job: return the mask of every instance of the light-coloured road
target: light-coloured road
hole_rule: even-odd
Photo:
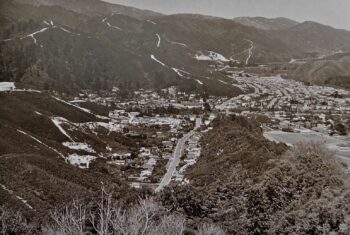
[[[250,42],[250,48],[248,50],[248,56],[245,63],[247,65],[249,64],[249,60],[250,60],[253,54],[254,45],[253,41],[249,40],[246,41]]]
[[[174,174],[176,170],[176,168],[180,162],[185,146],[185,143],[194,135],[196,130],[201,126],[201,118],[197,118],[196,121],[196,125],[194,129],[183,136],[178,142],[175,149],[169,168],[168,168],[166,173],[163,177],[159,185],[155,190],[155,192],[159,192],[160,191],[171,182],[172,177]]]

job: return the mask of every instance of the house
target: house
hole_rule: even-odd
[[[290,125],[291,126],[289,121],[285,120],[280,122],[280,127],[282,130],[286,130],[290,129]]]
[[[117,165],[122,166],[126,165],[126,160],[111,160],[113,161],[109,161],[108,164]]]

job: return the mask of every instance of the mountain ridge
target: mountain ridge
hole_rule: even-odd
[[[136,18],[141,19],[145,19],[157,17],[163,15],[149,10],[142,10],[132,7],[109,3],[104,1],[96,0],[36,0],[15,0],[22,3],[38,5],[55,6],[60,6],[70,10],[89,15],[98,16],[106,15],[114,13],[119,13],[129,15]]]
[[[260,17],[237,17],[233,19],[233,20],[239,23],[243,24],[247,26],[250,26],[265,30],[278,30],[290,28],[298,24],[299,24],[299,22],[283,17],[270,18]]]
[[[195,14],[155,15],[139,11],[135,16],[132,10],[121,15],[112,11],[102,14],[81,14],[73,7],[67,11],[67,0],[33,1],[31,5],[19,3],[17,1],[3,0],[0,15],[5,19],[0,26],[4,29],[2,37],[3,65],[1,80],[9,79],[21,82],[32,73],[46,76],[36,76],[50,89],[70,90],[83,89],[104,89],[115,86],[125,89],[164,87],[175,85],[189,87],[204,92],[209,89],[212,94],[218,95],[220,88],[224,91],[223,95],[240,94],[237,87],[227,87],[218,80],[227,81],[227,76],[213,67],[228,65],[239,68],[244,66],[269,63],[288,63],[292,58],[300,59],[310,56],[329,54],[339,50],[350,51],[350,33],[318,24],[304,23],[278,30],[266,30],[244,25],[233,20]],[[199,55],[208,57],[210,53],[222,56],[223,61],[207,60],[197,60]],[[95,0],[84,5],[90,9],[94,4],[105,4]],[[15,52],[24,59],[13,64]],[[81,5],[81,0],[72,2]],[[37,2],[46,4],[38,6]],[[62,6],[51,6],[56,3]],[[37,87],[43,90],[43,86]]]

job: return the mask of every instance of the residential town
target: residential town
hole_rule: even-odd
[[[98,135],[98,126],[108,129],[111,132],[117,132],[122,135],[124,139],[130,139],[132,143],[124,143],[124,145],[129,147],[122,151],[116,149],[109,146],[109,154],[103,156],[108,158],[108,164],[112,167],[121,169],[118,171],[134,188],[139,188],[146,185],[155,188],[171,166],[173,168],[166,186],[172,180],[179,182],[186,182],[184,174],[187,167],[194,164],[200,155],[200,139],[202,134],[210,129],[210,124],[214,120],[216,115],[213,113],[206,113],[203,108],[204,102],[202,98],[197,94],[188,94],[179,91],[174,87],[162,90],[160,94],[150,90],[143,90],[135,91],[132,99],[121,101],[117,99],[118,89],[113,89],[113,93],[106,97],[102,97],[96,94],[81,94],[69,103],[78,106],[85,102],[90,102],[116,108],[109,112],[109,124],[95,123],[89,123],[89,129],[96,130],[96,135]],[[176,150],[178,148],[177,159],[175,159]],[[184,140],[180,146],[178,143]]]
[[[330,134],[339,131],[335,129],[337,124],[346,125],[345,121],[349,117],[350,105],[350,92],[346,90],[331,88],[333,87],[313,86],[307,86],[300,82],[284,79],[279,76],[262,78],[253,76],[245,77],[236,76],[235,79],[239,83],[238,85],[243,87],[247,90],[253,91],[253,93],[241,95],[225,101],[215,107],[222,112],[239,112],[245,116],[260,115],[266,116],[269,120],[266,124],[266,128],[286,130],[292,131],[296,128],[305,128]]]
[[[109,112],[109,124],[99,124],[113,132],[118,132],[124,137],[132,141],[131,147],[121,151],[110,148],[108,165],[119,169],[119,173],[128,180],[133,187],[139,188],[146,185],[156,190],[162,180],[168,185],[171,181],[183,184],[187,182],[186,175],[186,169],[196,163],[201,153],[201,137],[204,133],[213,128],[211,124],[218,115],[225,115],[234,114],[256,119],[267,134],[266,138],[280,142],[268,136],[271,131],[280,131],[284,133],[305,133],[310,132],[335,138],[342,138],[342,147],[345,152],[340,154],[343,158],[348,157],[349,140],[342,136],[346,135],[350,108],[350,93],[345,90],[330,87],[312,86],[307,86],[300,82],[284,79],[279,76],[269,77],[260,77],[242,73],[231,73],[232,82],[225,82],[229,85],[238,87],[246,93],[233,98],[225,97],[210,97],[204,100],[200,94],[182,92],[173,87],[156,92],[151,90],[139,90],[134,92],[132,98],[120,100],[118,96],[118,88],[114,88],[112,94],[102,96],[95,94],[82,94],[69,103],[77,105],[84,102],[91,102],[100,104],[114,109]],[[308,141],[318,141],[318,139],[309,138]],[[93,123],[88,128],[93,129]],[[326,137],[322,136],[321,141]]]

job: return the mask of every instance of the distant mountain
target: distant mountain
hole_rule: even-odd
[[[281,17],[277,18],[273,18],[255,17],[238,17],[233,20],[244,25],[254,27],[259,29],[268,30],[280,30],[289,28],[295,26],[300,23],[289,19]]]
[[[289,48],[295,51],[303,52],[302,57],[317,57],[332,54],[337,51],[350,51],[350,32],[345,30],[336,29],[331,27],[314,22],[308,21],[301,23],[285,18],[275,18],[271,19],[262,17],[240,17],[233,20],[244,25],[264,30],[269,31],[273,37],[285,43]]]
[[[217,95],[236,95],[242,93],[237,87],[224,85],[217,79],[227,79],[225,75],[208,66],[223,63],[222,61],[206,61],[198,60],[196,56],[213,52],[226,58],[224,63],[234,63],[238,61],[242,64],[269,61],[287,61],[293,53],[281,42],[274,41],[267,33],[225,19],[194,15],[184,15],[162,16],[152,20],[139,19],[127,15],[117,14],[107,14],[103,16],[91,16],[74,12],[61,7],[53,6],[41,6],[22,4],[12,1],[4,0],[2,6],[0,14],[4,20],[2,24],[3,31],[1,49],[1,55],[2,66],[0,80],[12,80],[42,89],[46,88],[67,92],[79,89],[105,89],[117,86],[123,89],[154,88],[160,88],[176,85],[192,91],[197,89]],[[249,52],[253,45],[255,49],[251,56]]]
[[[29,87],[71,93],[77,92],[81,89],[108,90],[115,86],[127,90],[143,88],[159,89],[175,85],[185,91],[197,91],[214,95],[235,96],[243,92],[235,86],[229,86],[222,82],[230,79],[219,69],[227,65],[240,68],[247,66],[276,62],[287,62],[294,58],[304,58],[310,55],[329,54],[337,50],[350,51],[350,33],[314,23],[305,23],[278,30],[265,30],[244,25],[228,19],[190,14],[181,14],[167,16],[147,11],[106,3],[96,0],[81,1],[51,0],[21,1],[27,4],[11,0],[2,0],[0,11],[0,50],[0,81],[15,81]],[[276,18],[276,21],[284,22],[289,20]]]
[[[322,59],[314,60],[298,66],[296,69],[291,72],[289,77],[298,80],[312,84],[323,85],[327,85],[336,86],[344,88],[350,88],[350,53],[346,54],[339,54]]]
[[[40,6],[40,5],[49,6],[60,6],[78,13],[90,15],[95,16],[99,16],[106,15],[114,13],[119,14],[123,14],[140,19],[152,18],[161,15],[160,13],[156,13],[148,10],[141,10],[131,7],[124,6],[116,4],[113,4],[98,0],[15,0],[27,4],[32,4]]]
[[[301,51],[305,53],[316,53],[320,56],[330,54],[340,50],[344,52],[350,51],[350,31],[342,30],[333,28],[329,26],[324,25],[314,22],[307,21],[297,25],[291,28],[284,29],[280,31],[274,32],[275,37],[289,45],[290,49]]]

